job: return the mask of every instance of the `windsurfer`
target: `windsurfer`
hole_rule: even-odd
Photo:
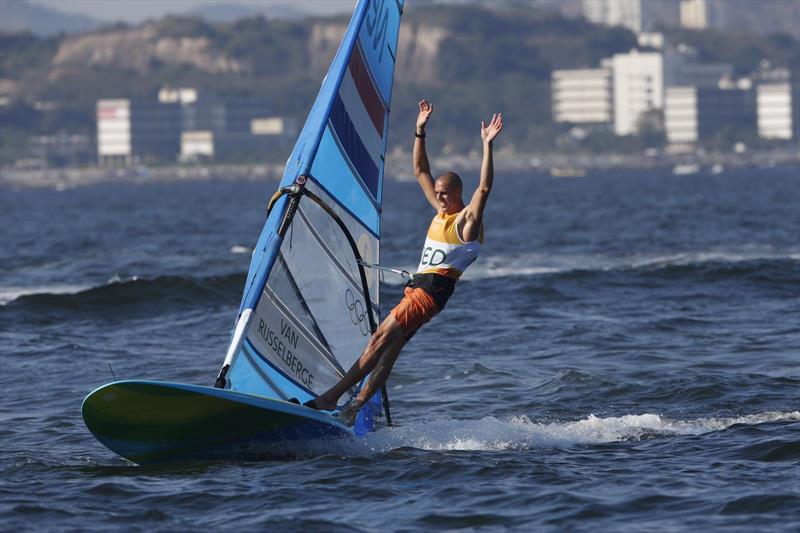
[[[352,401],[340,411],[339,418],[352,426],[360,409],[385,383],[402,348],[420,327],[442,310],[454,290],[456,282],[465,269],[477,258],[483,239],[483,214],[493,182],[493,141],[503,128],[502,114],[494,114],[488,125],[482,121],[480,131],[483,147],[483,155],[479,184],[467,206],[463,203],[461,179],[455,172],[445,172],[433,180],[425,146],[426,127],[434,106],[423,99],[419,103],[413,151],[414,172],[426,198],[436,212],[429,229],[417,271],[404,290],[404,297],[380,325],[372,336],[364,352],[337,384],[305,405],[319,409],[330,410],[336,409],[338,398],[372,371],[371,377]]]

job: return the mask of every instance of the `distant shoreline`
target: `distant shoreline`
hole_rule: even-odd
[[[800,150],[757,151],[741,153],[659,153],[651,156],[640,154],[564,154],[560,153],[540,154],[520,154],[498,149],[495,154],[495,172],[528,172],[556,177],[581,177],[590,173],[639,170],[656,170],[678,174],[690,174],[709,171],[720,173],[730,169],[797,166],[800,173]],[[0,167],[0,187],[23,188],[53,188],[57,190],[108,183],[164,183],[182,181],[221,181],[228,180],[279,181],[284,171],[284,163],[264,163],[235,165],[207,165],[135,166],[116,168],[93,167],[75,168],[34,168],[24,169],[13,167]],[[463,172],[478,172],[481,159],[474,152],[468,155],[440,156],[431,160],[434,172],[450,169]],[[397,181],[414,181],[411,170],[411,154],[396,149],[386,160],[386,176]]]

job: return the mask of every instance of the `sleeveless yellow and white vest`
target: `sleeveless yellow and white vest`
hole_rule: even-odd
[[[468,266],[478,257],[483,241],[483,228],[481,228],[479,239],[465,243],[458,235],[456,221],[459,213],[447,215],[439,213],[433,219],[429,228],[417,272],[421,274],[433,273],[457,279],[461,276]]]

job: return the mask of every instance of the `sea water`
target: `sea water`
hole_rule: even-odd
[[[113,379],[148,379],[212,385],[223,358],[245,280],[249,256],[276,183],[218,181],[95,185],[62,190],[0,188],[0,349],[3,355],[0,376],[0,523],[4,530],[143,530],[152,531],[261,529],[278,531],[583,530],[684,530],[797,531],[800,512],[800,178],[797,168],[773,168],[677,177],[652,171],[596,174],[574,179],[498,173],[487,210],[483,253],[463,278],[444,312],[419,332],[401,354],[388,384],[397,428],[383,429],[358,442],[307,445],[285,460],[137,467],[114,455],[91,436],[80,417],[80,402],[90,390]],[[432,212],[416,184],[387,180],[384,194],[382,263],[410,270],[417,262]],[[381,290],[384,313],[401,297],[402,281],[387,273]],[[464,172],[467,199],[477,177]]]

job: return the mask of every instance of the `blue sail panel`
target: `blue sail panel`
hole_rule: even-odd
[[[326,176],[331,179],[323,180],[315,180],[348,211],[356,219],[375,235],[379,236],[379,213],[365,185],[361,181],[346,155],[342,151],[334,134],[330,131],[326,131],[321,140],[317,158],[311,170],[312,176],[321,175]]]

